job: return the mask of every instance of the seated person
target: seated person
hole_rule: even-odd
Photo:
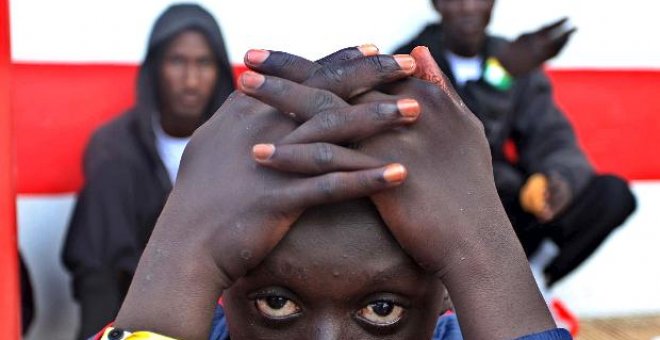
[[[209,118],[234,89],[234,78],[218,23],[208,11],[195,4],[174,4],[160,15],[151,31],[145,57],[138,74],[135,102],[133,108],[104,125],[95,132],[86,148],[84,160],[84,185],[80,193],[70,222],[62,255],[63,262],[72,276],[72,290],[81,310],[81,325],[77,339],[85,339],[112,320],[121,305],[142,252],[175,180],[183,150],[194,130]]]
[[[410,55],[389,56],[373,55],[374,49],[351,49],[341,51],[315,63],[280,52],[251,50],[246,57],[246,65],[256,71],[242,74],[239,87],[246,94],[234,93],[207,123],[197,130],[184,154],[179,176],[139,264],[130,289],[113,327],[105,330],[103,339],[143,339],[158,333],[181,339],[208,339],[211,330],[215,339],[254,339],[365,339],[376,338],[419,339],[457,339],[456,324],[452,317],[437,318],[446,310],[446,293],[451,296],[464,338],[472,339],[571,339],[566,331],[556,329],[532,277],[524,255],[499,200],[493,180],[488,145],[479,122],[455,94],[425,48],[417,48]],[[210,330],[218,296],[224,296],[226,319],[220,309]],[[378,87],[382,92],[366,91]]]
[[[635,200],[625,181],[617,176],[596,174],[586,156],[579,146],[571,125],[554,100],[550,81],[540,67],[542,63],[558,54],[576,29],[566,27],[564,19],[528,34],[524,34],[512,42],[487,34],[495,0],[432,0],[433,7],[442,17],[441,22],[428,25],[421,33],[394,53],[408,53],[414,47],[420,45],[428,46],[433,57],[467,106],[483,123],[492,154],[495,181],[500,197],[524,248],[529,256],[533,255],[545,239],[551,239],[557,246],[558,254],[540,262],[550,262],[541,269],[549,286],[556,283],[586,260],[616,227],[622,224],[635,208]],[[509,141],[515,146],[517,157],[508,157],[504,149]]]

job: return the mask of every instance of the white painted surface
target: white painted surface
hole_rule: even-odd
[[[74,339],[79,321],[78,308],[72,298],[70,279],[61,262],[61,253],[67,225],[75,202],[75,194],[55,195],[34,196],[20,195],[17,201],[19,247],[23,255],[32,279],[36,309],[35,319],[26,339],[31,340],[69,340]]]
[[[553,292],[581,317],[630,315],[635,314],[660,313],[660,208],[660,181],[650,182],[633,182],[633,190],[638,200],[639,206],[635,215],[608,240],[590,260],[557,286]],[[60,258],[63,238],[75,199],[73,195],[33,196],[21,195],[18,200],[18,213],[20,245],[34,280],[38,313],[32,330],[27,339],[32,340],[48,339],[59,340],[71,340],[78,321],[76,305],[71,298],[69,277],[64,270]]]
[[[633,190],[638,200],[638,210],[627,222],[625,226],[615,231],[599,250],[576,271],[557,285],[553,292],[567,303],[578,315],[591,317],[612,316],[621,316],[633,314],[641,314],[660,313],[660,182],[638,181],[633,184]]]
[[[437,17],[428,0],[368,0],[302,1],[296,0],[262,1],[206,0],[200,2],[218,18],[224,33],[232,62],[241,63],[246,50],[254,47],[289,51],[310,58],[317,58],[340,48],[369,42],[377,44],[382,51],[389,52],[417,32],[427,22],[435,21]],[[19,61],[62,62],[99,62],[138,63],[142,58],[147,37],[153,21],[166,6],[176,1],[166,0],[134,1],[130,0],[102,1],[98,0],[10,0],[12,51],[13,59]],[[510,37],[532,30],[567,15],[579,30],[562,54],[551,63],[555,68],[660,68],[660,46],[658,42],[660,1],[652,0],[604,1],[600,0],[497,0],[491,32]]]

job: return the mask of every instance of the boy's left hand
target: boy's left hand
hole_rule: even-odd
[[[396,82],[384,88],[385,93],[369,92],[360,97],[361,103],[388,98],[414,98],[421,104],[422,112],[417,124],[380,133],[353,145],[368,155],[390,162],[400,162],[408,168],[409,176],[405,184],[387,193],[372,195],[381,215],[399,243],[422,267],[438,275],[446,283],[462,323],[481,325],[472,328],[464,334],[467,338],[510,338],[554,327],[532,278],[525,256],[500,202],[494,184],[489,147],[481,124],[463,103],[439,69],[426,49],[417,49],[413,51],[417,66],[416,76],[422,79],[409,79]],[[278,107],[277,96],[260,93],[256,98]],[[498,307],[516,305],[504,317]],[[274,72],[279,76],[288,77],[286,66]],[[287,136],[288,142],[297,142],[293,137]],[[333,84],[316,84],[321,87]],[[524,319],[528,322],[511,321]]]

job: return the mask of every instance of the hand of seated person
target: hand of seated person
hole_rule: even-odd
[[[394,189],[372,195],[373,200],[387,225],[404,250],[423,268],[437,275],[447,285],[461,322],[472,326],[463,333],[468,338],[509,338],[554,327],[529,271],[525,257],[498,198],[493,179],[489,148],[481,124],[462,102],[424,47],[413,50],[417,67],[415,73],[418,79],[405,79],[380,88],[382,92],[369,92],[353,99],[361,104],[390,99],[415,98],[422,110],[418,123],[383,132],[361,140],[354,140],[352,146],[370,156],[406,165],[410,174],[405,184]],[[310,113],[342,108],[332,101],[310,102],[315,108],[293,106],[283,98],[293,96],[318,97],[326,91],[312,89],[309,83],[295,84],[298,70],[285,64],[301,65],[306,62],[290,56],[295,62],[284,63],[273,60],[257,63],[245,63],[252,69],[268,74],[266,83],[287,85],[247,89],[247,93],[285,112],[305,112],[297,118],[309,119],[300,129],[313,122],[322,121],[331,126],[342,124],[348,126],[360,117],[348,117],[341,120],[328,119],[327,115],[310,115]],[[293,133],[282,139],[283,143],[310,142],[320,131],[312,129],[315,133]],[[287,171],[294,171],[288,164],[292,158],[274,157],[260,164]],[[333,88],[333,81],[313,85],[324,89]],[[334,74],[347,74],[340,62]],[[504,315],[501,306],[512,306]],[[269,68],[270,63],[284,66]],[[343,97],[352,97],[346,93],[337,93]],[[282,58],[278,53],[269,57]]]
[[[520,191],[520,201],[522,209],[536,216],[539,221],[545,223],[552,220],[568,206],[572,198],[572,193],[568,182],[559,175],[555,173],[548,176],[540,173],[536,173],[529,177]]]
[[[575,32],[576,28],[567,29],[563,28],[568,18],[564,18],[533,32],[523,34],[513,41],[508,43],[497,56],[501,63],[508,72],[514,76],[522,75],[531,71],[536,68],[540,67],[543,63],[558,55],[560,51],[564,48],[571,36]]]

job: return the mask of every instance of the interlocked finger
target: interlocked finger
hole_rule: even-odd
[[[309,144],[290,144],[286,145],[258,144],[253,147],[253,157],[260,165],[287,172],[298,173],[308,175],[318,175],[332,172],[343,171],[352,171],[376,168],[386,165],[386,163],[359,152],[332,144],[324,143],[313,143]]]
[[[374,55],[360,58],[342,61],[327,65],[317,70],[304,84],[313,87],[327,90],[334,93],[344,99],[349,99],[365,92],[373,89],[380,85],[410,76],[414,72],[416,67],[414,59],[408,55]]]
[[[350,172],[335,172],[323,175],[299,180],[292,184],[277,191],[278,203],[290,209],[293,207],[306,208],[313,206],[369,196],[380,191],[399,185],[404,181],[407,175],[406,169],[400,164],[395,163],[384,167]]]
[[[291,81],[300,83],[308,79],[319,69],[324,66],[299,56],[284,52],[259,49],[250,49],[244,57],[244,62],[247,67],[255,71],[265,74],[277,76],[286,75],[285,78]]]
[[[303,82],[308,79],[319,69],[326,65],[339,62],[378,54],[378,48],[371,44],[366,44],[358,47],[351,47],[342,49],[322,58],[315,62],[296,55],[284,52],[259,49],[252,49],[248,51],[244,57],[244,62],[247,67],[255,71],[265,74],[286,78],[295,82]]]
[[[340,50],[320,59],[316,61],[319,65],[324,66],[328,65],[342,61],[355,59],[367,56],[377,55],[379,51],[375,45],[371,44],[366,44],[358,47],[351,47]]]
[[[412,99],[400,99],[396,100],[378,101],[350,106],[340,109],[324,111],[317,114],[281,140],[280,144],[292,144],[318,142],[341,144],[357,142],[376,134],[397,127],[413,123],[417,120],[421,112],[418,102]]]
[[[331,92],[302,85],[286,79],[270,76],[265,76],[255,72],[247,71],[242,74],[239,80],[239,89],[251,96],[277,109],[286,114],[290,114],[295,119],[299,121],[305,121],[312,117],[318,112],[345,108],[349,106],[346,102]]]

